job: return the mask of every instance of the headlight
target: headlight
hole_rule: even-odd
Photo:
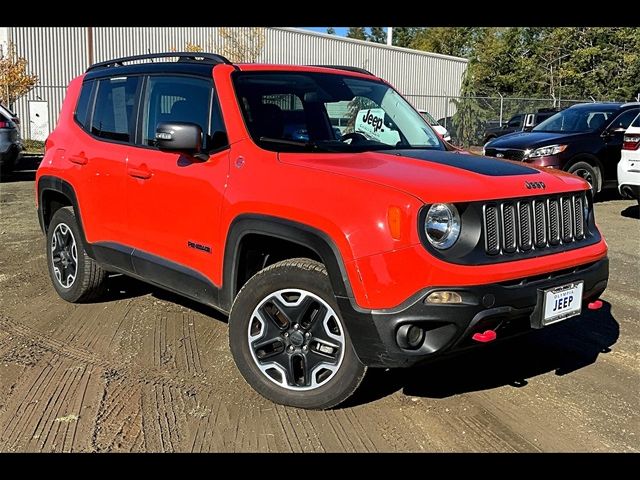
[[[427,239],[433,246],[439,249],[446,249],[452,246],[457,240],[460,234],[461,223],[459,214],[456,207],[451,204],[442,204],[438,203],[432,205],[429,209],[426,216],[424,228]]]
[[[531,151],[525,151],[525,158],[531,158],[538,157],[555,155],[560,153],[564,151],[567,147],[567,145],[552,145],[538,148]]]

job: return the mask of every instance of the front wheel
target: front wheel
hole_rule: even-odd
[[[599,180],[600,170],[597,166],[593,166],[588,163],[583,161],[579,161],[569,167],[568,172],[578,176],[582,178],[588,182],[591,186],[593,194],[599,193]]]
[[[246,381],[259,393],[277,403],[308,409],[324,409],[333,407],[347,399],[357,388],[364,376],[366,369],[357,358],[348,333],[341,319],[325,266],[310,259],[299,258],[282,261],[268,267],[254,275],[239,292],[232,308],[229,320],[230,348],[236,364]]]

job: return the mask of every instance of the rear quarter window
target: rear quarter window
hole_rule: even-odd
[[[75,118],[78,123],[86,130],[88,130],[89,114],[89,106],[92,96],[94,81],[88,81],[83,84],[80,95],[77,102],[75,113]]]

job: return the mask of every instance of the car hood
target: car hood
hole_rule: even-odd
[[[529,132],[517,132],[508,134],[500,137],[488,143],[484,148],[493,148],[524,149],[537,148],[549,145],[565,143],[582,139],[588,136],[594,135],[594,132],[568,133],[542,132],[531,131]]]
[[[585,181],[573,175],[530,166],[517,162],[455,152],[410,149],[379,152],[347,153],[279,153],[280,162],[352,177],[401,190],[426,203],[439,202],[459,202],[518,197],[585,189],[589,187]],[[525,182],[544,182],[545,189],[528,189]]]

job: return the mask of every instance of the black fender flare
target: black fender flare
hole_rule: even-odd
[[[39,178],[37,186],[38,204],[38,219],[42,232],[46,234],[46,228],[44,216],[44,194],[48,191],[53,191],[61,194],[68,198],[74,210],[75,215],[78,222],[78,226],[85,249],[90,257],[95,258],[92,245],[87,242],[84,230],[81,213],[74,188],[71,184],[63,179],[53,176],[45,175]]]
[[[223,287],[221,293],[220,302],[222,307],[229,310],[235,298],[239,259],[238,258],[240,244],[244,236],[250,234],[260,234],[289,241],[311,249],[319,257],[326,267],[336,297],[345,297],[353,300],[353,294],[341,254],[330,236],[322,231],[310,226],[283,218],[260,214],[243,214],[236,217],[232,222],[229,228],[225,244],[223,263]]]

